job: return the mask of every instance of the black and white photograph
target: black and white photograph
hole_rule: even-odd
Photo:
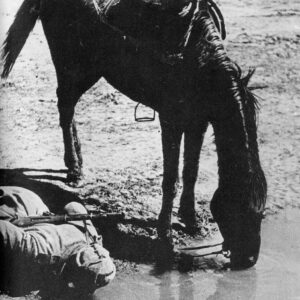
[[[0,300],[270,300],[300,300],[300,1],[293,0],[0,0]]]

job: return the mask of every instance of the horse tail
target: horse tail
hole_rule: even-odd
[[[39,15],[40,0],[24,0],[15,17],[14,21],[10,27],[8,31],[7,36],[2,46],[1,52],[1,59],[3,62],[3,70],[1,76],[2,78],[6,78],[9,74],[30,33],[34,27]]]

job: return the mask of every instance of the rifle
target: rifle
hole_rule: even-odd
[[[62,215],[52,215],[32,216],[22,217],[16,216],[12,218],[0,218],[9,221],[13,224],[19,227],[27,227],[42,223],[58,224],[62,224],[71,221],[94,220],[100,220],[104,221],[105,220],[110,222],[114,221],[115,222],[122,222],[125,218],[125,213],[108,213],[104,212],[102,213],[98,213],[78,214],[70,215],[66,214]]]

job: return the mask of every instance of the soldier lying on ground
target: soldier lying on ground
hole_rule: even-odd
[[[49,285],[53,293],[55,286],[60,288],[69,284],[84,292],[91,293],[97,288],[107,284],[115,277],[115,267],[107,250],[102,247],[102,242],[90,220],[84,221],[71,221],[65,224],[58,225],[50,224],[39,224],[25,228],[17,227],[8,221],[16,216],[29,216],[50,214],[49,210],[39,197],[31,191],[18,187],[0,186],[0,255],[2,279],[1,290],[15,295],[30,291],[30,287],[26,285],[28,279],[35,281],[35,286],[38,280],[41,286]],[[71,202],[64,207],[65,213],[70,215],[87,213],[86,209],[79,203]]]

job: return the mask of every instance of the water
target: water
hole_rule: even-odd
[[[291,299],[300,299],[300,210],[296,209],[287,209],[277,215],[268,217],[268,219],[264,221],[262,233],[262,244],[260,257],[257,265],[253,268],[243,271],[217,271],[213,269],[208,269],[204,271],[198,271],[187,273],[181,273],[178,271],[172,271],[156,276],[152,266],[141,266],[140,271],[135,274],[120,274],[113,283],[106,287],[97,291],[94,296],[94,300],[104,299],[133,300],[137,299],[150,300],[171,300],[207,299],[211,300],[228,299],[264,299],[276,299],[280,300]]]

